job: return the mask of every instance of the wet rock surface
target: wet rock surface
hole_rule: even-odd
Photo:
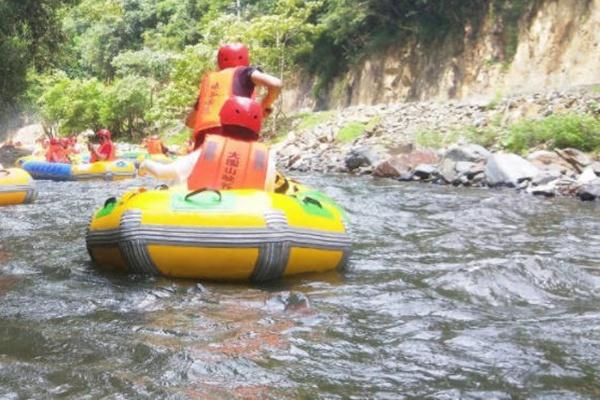
[[[459,139],[458,143],[439,150],[416,144],[419,132],[431,131],[442,137],[470,127],[486,127],[499,123],[508,124],[523,118],[537,118],[567,112],[571,113],[590,114],[590,104],[600,103],[600,93],[574,90],[570,91],[523,95],[510,97],[493,106],[484,102],[420,102],[371,106],[357,106],[332,112],[314,127],[300,131],[293,130],[284,141],[276,145],[279,167],[293,171],[337,172],[390,178],[403,181],[417,181],[468,187],[507,186],[535,195],[550,197],[559,195],[564,196],[592,197],[594,188],[590,181],[600,176],[600,159],[572,148],[558,149],[535,148],[525,156],[501,152],[500,148],[488,148]],[[362,134],[348,142],[338,136],[347,123],[365,124]]]

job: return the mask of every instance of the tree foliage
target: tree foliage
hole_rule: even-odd
[[[67,0],[2,0],[0,4],[0,56],[2,60],[0,64],[0,137],[4,131],[14,128],[20,122],[19,115],[25,99],[25,92],[28,85],[27,76],[30,69],[42,70],[52,65],[59,46],[63,37],[60,27],[60,11]]]
[[[466,23],[475,26],[491,10],[502,18],[516,19],[534,0],[175,0],[6,0],[0,3],[0,48],[4,63],[0,65],[0,114],[6,114],[16,99],[36,99],[43,117],[62,131],[106,126],[123,135],[138,136],[146,132],[160,132],[177,128],[193,102],[202,73],[213,68],[217,48],[221,43],[239,41],[249,44],[253,64],[285,79],[302,68],[320,77],[318,87],[326,87],[332,78],[339,75],[373,49],[410,40],[433,44],[454,33],[463,34]],[[28,97],[22,94],[29,85]]]

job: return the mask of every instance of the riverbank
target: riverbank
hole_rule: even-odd
[[[600,88],[596,86],[544,93],[511,96],[504,98],[499,95],[491,101],[439,102],[423,102],[353,107],[337,111],[297,114],[286,121],[289,126],[288,135],[273,138],[280,167],[292,171],[337,172],[461,186],[510,186],[532,194],[550,197],[560,195],[577,196],[583,200],[600,200]]]

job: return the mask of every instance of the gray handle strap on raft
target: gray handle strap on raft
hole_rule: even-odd
[[[307,196],[302,199],[303,203],[308,204],[312,204],[318,206],[319,208],[323,208],[322,204],[318,200],[308,196]]]
[[[10,175],[10,171],[9,171],[6,169],[0,169],[0,173],[2,173],[6,175],[6,176]]]
[[[189,193],[185,196],[184,200],[187,201],[192,197],[200,193],[208,191],[213,192],[217,194],[219,198],[219,202],[223,201],[222,200],[222,195],[220,191],[218,190],[211,189],[207,188],[203,188],[196,190]]]
[[[155,190],[164,191],[169,189],[169,186],[165,184],[160,184],[155,187]]]
[[[307,204],[312,204],[318,206],[319,208],[323,208],[323,207],[320,201],[309,196],[305,196],[302,200],[303,203],[309,205]],[[289,196],[297,199],[298,198],[297,195],[293,194]]]

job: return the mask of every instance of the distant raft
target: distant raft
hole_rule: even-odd
[[[30,203],[34,201],[37,195],[31,176],[24,170],[19,168],[10,168],[8,169],[0,169],[0,206]]]
[[[175,161],[175,158],[168,156],[164,154],[150,154],[145,151],[130,151],[128,152],[124,152],[119,154],[120,158],[128,160],[135,160],[139,162],[146,160],[150,160],[164,164],[167,164]]]
[[[126,160],[118,160],[114,161],[104,161],[87,164],[76,164],[54,163],[43,161],[28,161],[23,164],[23,169],[30,173],[34,179],[42,179],[60,181],[87,180],[97,179],[112,180],[120,180],[132,178],[136,176],[136,169],[134,163]]]
[[[230,281],[265,281],[302,273],[326,271],[343,268],[350,252],[350,240],[345,226],[343,210],[324,194],[313,190],[298,192],[292,195],[271,193],[259,190],[198,191],[189,193],[183,189],[151,190],[138,189],[127,193],[120,199],[110,198],[93,217],[86,236],[87,249],[95,265],[101,268],[172,277]]]

